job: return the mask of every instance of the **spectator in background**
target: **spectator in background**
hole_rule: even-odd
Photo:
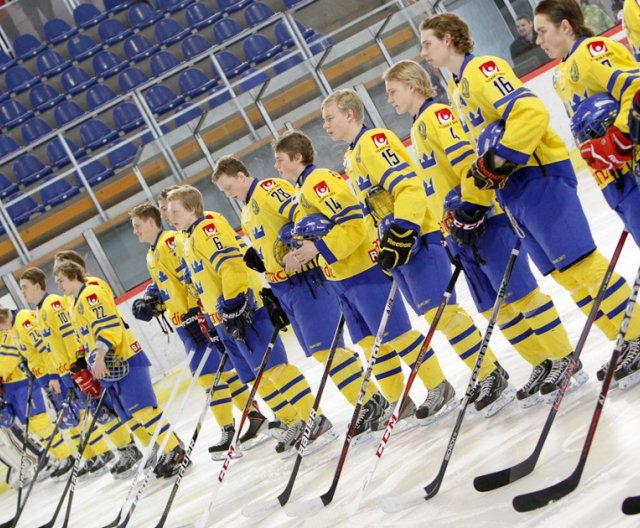
[[[532,21],[530,17],[526,15],[519,15],[516,20],[516,29],[519,36],[514,40],[510,46],[510,52],[516,72],[519,75],[529,72],[547,62],[549,58],[540,47],[536,45],[537,34],[534,30]]]
[[[602,33],[615,25],[615,23],[612,19],[600,6],[593,3],[589,0],[576,0],[580,7],[584,17],[585,25],[594,31],[596,35],[602,34]]]

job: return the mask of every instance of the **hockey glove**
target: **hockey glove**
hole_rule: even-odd
[[[629,114],[628,121],[629,132],[629,136],[632,142],[636,145],[640,144],[640,89],[634,96],[632,103],[632,107]]]
[[[244,254],[243,259],[247,267],[260,273],[264,273],[266,271],[264,263],[259,254],[253,247],[249,247]]]
[[[591,168],[598,170],[613,170],[619,168],[632,159],[633,151],[633,144],[629,137],[613,125],[604,136],[588,141],[580,147],[580,152],[581,156]]]
[[[29,379],[29,378],[34,379],[35,377],[31,370],[30,369],[26,358],[23,357],[19,363],[18,362],[18,367],[23,374]]]
[[[467,177],[472,177],[476,186],[481,190],[496,189],[503,189],[506,185],[508,178],[517,169],[517,164],[507,161],[500,167],[496,167],[495,162],[495,149],[489,149],[483,155],[473,162]]]
[[[248,332],[251,327],[257,306],[252,290],[248,290],[247,293],[242,293],[230,300],[221,299],[218,304],[218,310],[222,317],[222,324],[226,333],[235,339],[244,340]]]
[[[380,242],[380,249],[377,260],[381,267],[388,270],[408,263],[410,258],[412,249],[417,239],[417,234],[414,230],[401,228],[393,222],[385,232]]]
[[[209,340],[209,329],[203,314],[199,307],[192,307],[187,313],[182,316],[182,321],[181,326],[188,334],[193,344],[197,346],[206,345]]]
[[[278,298],[274,294],[270,288],[263,288],[260,293],[265,307],[267,311],[270,320],[276,329],[281,330],[286,328],[290,323],[287,315],[283,309]]]
[[[468,247],[474,245],[481,236],[486,232],[485,216],[489,208],[466,203],[457,208],[453,213],[453,219],[450,226],[450,232],[453,239],[460,247]]]
[[[147,299],[138,299],[134,301],[132,308],[132,312],[135,318],[142,321],[148,322],[153,319],[154,313],[151,305]]]
[[[93,377],[88,368],[84,356],[81,356],[71,365],[70,370],[72,379],[83,393],[95,399],[100,398],[101,388],[100,382]]]

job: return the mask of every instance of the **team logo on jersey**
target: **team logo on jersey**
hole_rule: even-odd
[[[575,83],[578,82],[579,78],[579,71],[578,66],[575,60],[573,60],[570,69],[570,75],[571,81]]]
[[[588,44],[587,47],[592,57],[597,57],[607,52],[608,50],[606,45],[604,41],[600,40],[599,41],[595,41]]]
[[[423,140],[426,140],[427,136],[426,126],[424,122],[423,121],[419,121],[418,126],[418,132],[420,136]]]
[[[264,237],[265,235],[265,230],[264,226],[260,225],[261,226],[255,226],[253,229],[253,236],[254,240],[257,240]]]
[[[260,185],[264,190],[268,191],[272,189],[276,184],[275,180],[270,179],[266,179],[261,182]]]
[[[315,192],[318,197],[322,198],[326,196],[330,193],[330,189],[325,181],[321,181],[320,183],[316,184],[313,188]]]
[[[469,83],[468,79],[464,78],[463,78],[460,84],[460,92],[464,98],[469,98],[470,96],[470,90]]]
[[[57,312],[58,311],[62,310],[62,303],[59,301],[53,301],[51,304],[52,309]]]
[[[254,215],[258,215],[260,211],[259,205],[258,204],[256,200],[252,200],[250,206],[251,204],[252,211]]]
[[[217,232],[217,230],[214,223],[211,222],[206,225],[202,228],[204,232],[207,236],[211,236]]]
[[[482,64],[479,68],[483,75],[488,78],[492,76],[496,73],[498,72],[498,68],[496,64],[493,60],[489,60]]]
[[[446,125],[450,124],[453,120],[453,115],[450,109],[445,108],[435,112],[436,117],[440,125]]]
[[[98,304],[99,302],[97,294],[93,293],[95,294],[92,294],[87,297],[87,301],[89,305],[90,306],[94,306]]]
[[[174,236],[170,236],[172,237],[167,238],[165,242],[167,246],[170,250],[175,250],[176,248],[176,241]]]
[[[31,321],[29,320],[27,320],[23,322],[22,325],[25,330],[30,331],[33,327],[33,325]]]
[[[381,148],[388,145],[388,140],[385,134],[381,132],[382,133],[377,133],[372,135],[372,140],[376,148]]]

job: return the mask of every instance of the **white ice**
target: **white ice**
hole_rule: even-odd
[[[618,389],[609,394],[579,488],[564,499],[528,514],[517,513],[511,506],[513,496],[545,487],[567,477],[576,465],[600,387],[594,373],[610,355],[614,346],[594,327],[581,358],[590,378],[587,384],[565,398],[534,473],[497,491],[480,494],[472,486],[473,477],[515,464],[530,455],[550,408],[543,404],[523,410],[514,403],[490,419],[467,415],[440,492],[430,501],[400,513],[384,514],[378,505],[390,495],[418,491],[434,477],[440,465],[457,413],[452,413],[441,422],[391,437],[368,493],[357,512],[348,518],[345,510],[355,496],[365,473],[372,465],[378,439],[351,449],[333,503],[311,519],[292,519],[281,509],[260,521],[244,518],[239,510],[250,502],[274,499],[285,487],[295,458],[281,461],[271,440],[233,461],[216,500],[208,526],[242,527],[303,526],[351,526],[508,527],[629,527],[639,525],[640,519],[622,515],[620,508],[625,496],[640,494],[640,477],[637,470],[640,426],[640,413],[636,412],[640,386],[621,393]],[[166,526],[175,527],[195,522],[204,510],[221,463],[210,461],[206,448],[217,440],[220,431],[208,415],[193,455],[194,465],[184,478]],[[131,481],[115,481],[108,475],[78,484],[69,527],[98,528],[114,520]],[[607,258],[612,254],[623,224],[607,206],[587,171],[580,173],[580,194],[599,248]],[[290,503],[316,498],[329,487],[344,436],[303,462]],[[45,481],[37,484],[19,526],[34,528],[50,519],[64,484]],[[155,525],[165,505],[172,481],[153,481],[128,526],[149,528]],[[541,278],[541,288],[552,295],[574,344],[577,340],[586,318],[551,278]],[[433,343],[444,369],[460,396],[464,393],[470,374],[439,334]],[[490,343],[518,388],[527,381],[531,368],[511,349],[498,331]],[[321,406],[342,436],[352,411],[335,388],[329,383]],[[174,419],[179,435],[188,442],[203,402],[203,391],[196,389],[184,412]],[[291,360],[302,368],[313,388],[317,386],[323,367],[312,360],[306,359],[289,332],[284,335]],[[640,252],[630,236],[617,269],[631,282],[640,263]],[[0,494],[0,522],[10,518],[15,510],[15,491]],[[475,311],[463,279],[457,288],[459,300],[471,313]],[[424,388],[415,386],[411,397],[419,404],[425,396]],[[483,331],[487,321],[476,315],[478,325]],[[424,330],[427,326],[415,316],[415,324]]]

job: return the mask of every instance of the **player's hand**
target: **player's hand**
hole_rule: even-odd
[[[270,320],[274,326],[279,330],[285,329],[290,323],[287,315],[282,307],[280,302],[273,292],[273,290],[269,288],[263,288],[260,293],[264,306],[267,311]]]
[[[453,219],[450,226],[450,233],[453,239],[459,246],[466,247],[473,245],[485,233],[486,229],[485,219],[488,208],[467,203],[466,202],[453,212]]]
[[[48,386],[49,386],[49,388],[53,393],[58,395],[61,394],[61,389],[59,380],[51,378],[50,378]]]
[[[589,166],[597,170],[613,170],[619,168],[632,159],[633,151],[633,144],[630,138],[613,125],[604,136],[589,141],[583,144],[580,148],[581,157],[586,161]]]
[[[293,273],[300,270],[301,266],[297,259],[293,253],[293,250],[285,254],[282,260],[284,265],[286,273]]]
[[[378,262],[383,269],[388,270],[408,263],[411,256],[411,252],[418,236],[415,230],[409,229],[403,229],[393,222],[384,233],[380,241],[380,250],[377,258]]]
[[[266,270],[264,263],[262,259],[258,253],[254,248],[250,246],[246,251],[243,257],[243,259],[247,267],[260,273],[264,273]]]
[[[301,247],[291,252],[298,263],[300,267],[301,266],[309,262],[318,255],[319,251],[313,242],[308,240],[302,240],[301,243]]]
[[[95,355],[93,363],[91,370],[93,375],[96,379],[100,379],[104,378],[110,374],[110,372],[106,365],[105,360],[106,353],[107,351],[101,348],[96,348],[93,353]]]
[[[474,161],[466,177],[474,178],[475,186],[482,190],[495,189],[502,189],[506,186],[509,176],[516,170],[517,166],[514,162],[507,161],[496,155],[494,149],[489,149],[480,157]]]

